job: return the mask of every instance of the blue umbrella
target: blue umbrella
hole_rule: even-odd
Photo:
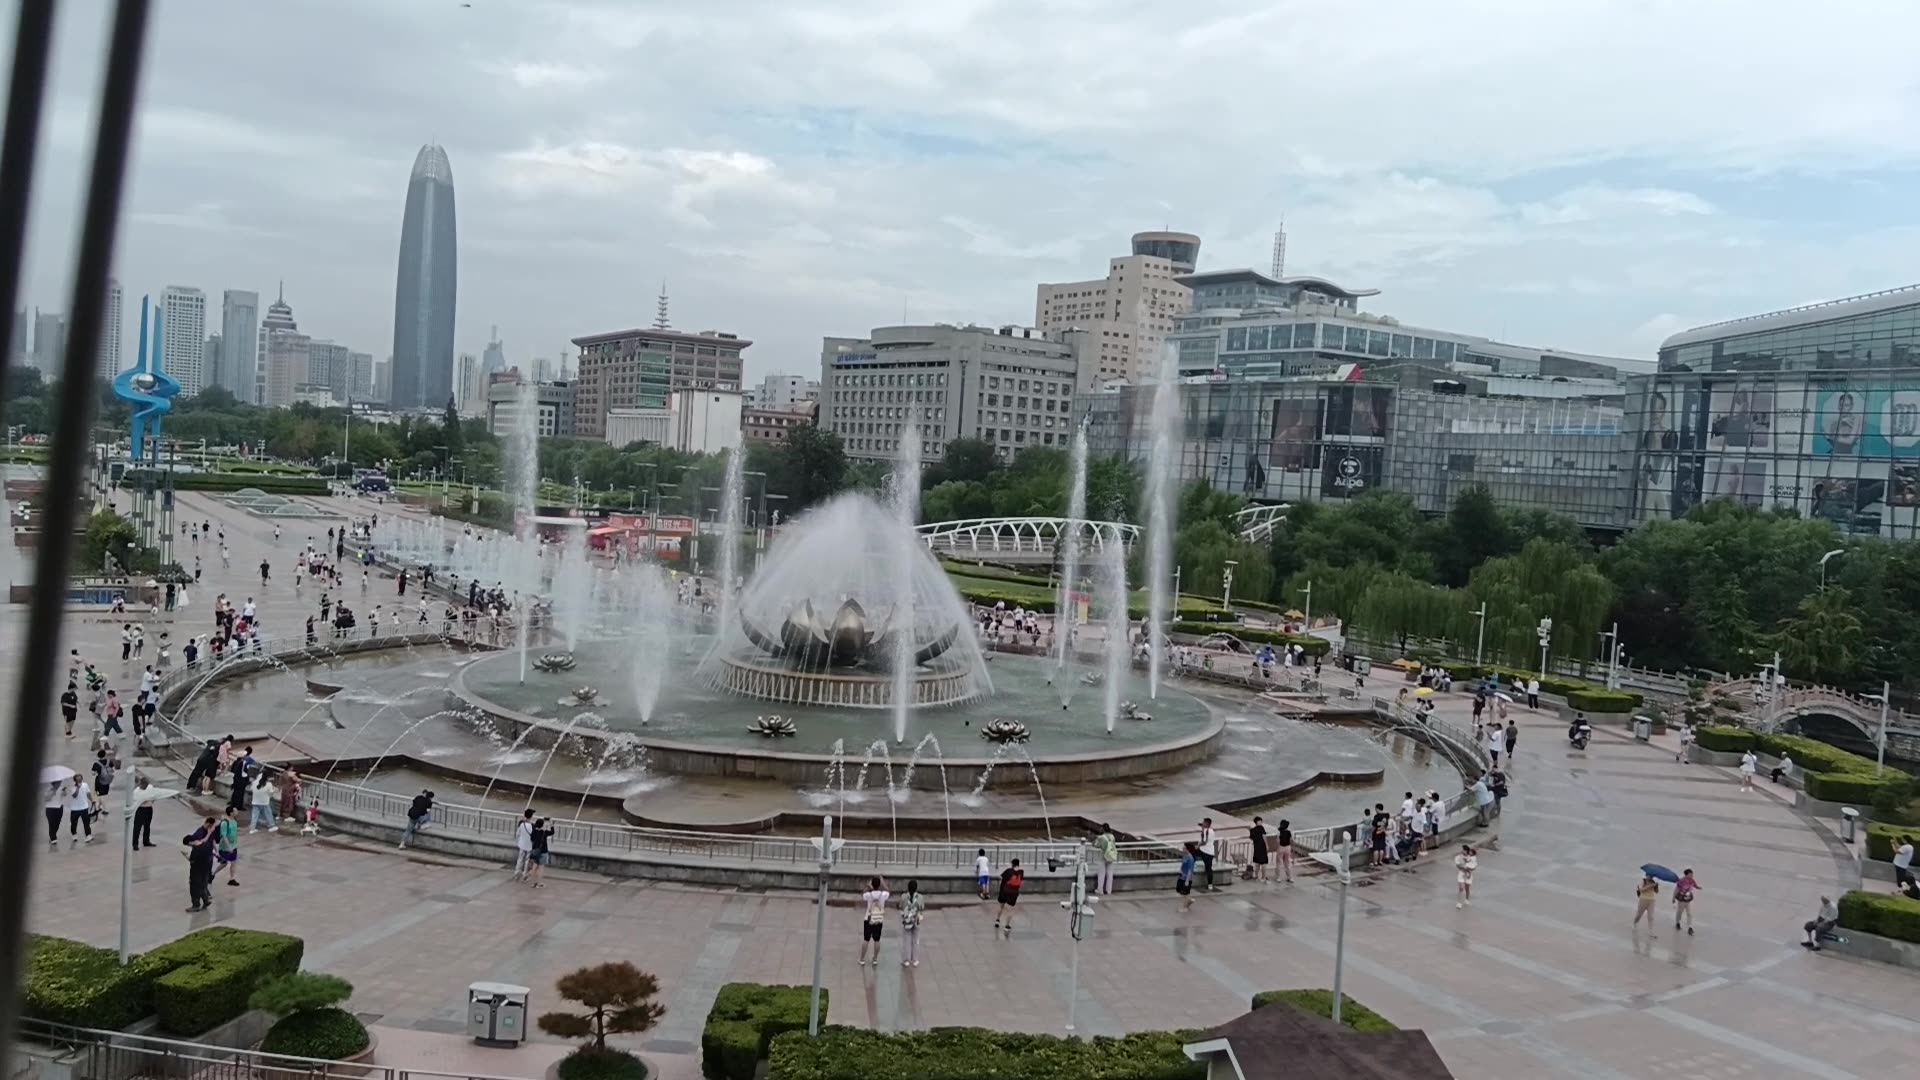
[[[1669,882],[1677,882],[1680,876],[1664,865],[1650,863],[1644,865],[1640,868],[1645,875],[1652,878]]]

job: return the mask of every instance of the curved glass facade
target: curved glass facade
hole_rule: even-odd
[[[1664,371],[1811,371],[1911,367],[1920,366],[1920,286],[1704,327],[1675,336],[1659,352],[1659,368]]]
[[[397,270],[390,404],[397,409],[443,406],[452,395],[455,315],[457,282],[455,204],[450,162],[440,146],[424,146],[417,155],[408,187]]]

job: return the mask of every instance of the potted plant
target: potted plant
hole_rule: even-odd
[[[538,1017],[539,1029],[562,1038],[583,1038],[589,1040],[558,1063],[558,1080],[645,1080],[649,1071],[638,1056],[606,1045],[607,1034],[638,1033],[651,1029],[666,1012],[665,1007],[652,1001],[659,989],[657,979],[626,961],[587,966],[561,977],[555,984],[560,997],[583,1007],[584,1012],[551,1012]]]
[[[366,1060],[373,1051],[373,1037],[357,1017],[338,1006],[352,995],[353,987],[346,979],[326,974],[300,971],[267,979],[254,990],[248,1005],[280,1017],[268,1030],[260,1046],[262,1052],[331,1060]]]

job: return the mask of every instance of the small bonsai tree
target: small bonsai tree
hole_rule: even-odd
[[[582,1038],[590,1040],[561,1062],[559,1073],[563,1080],[608,1080],[644,1077],[647,1070],[636,1056],[605,1045],[608,1034],[639,1033],[651,1029],[667,1010],[651,1000],[660,991],[656,977],[623,960],[581,968],[558,979],[555,989],[563,999],[583,1005],[585,1012],[551,1012],[538,1017],[539,1029],[561,1038]]]
[[[259,985],[248,1000],[251,1007],[276,1014],[280,1017],[267,1032],[260,1047],[264,1052],[323,1059],[342,1059],[367,1050],[372,1037],[358,1018],[337,1006],[351,996],[353,989],[348,980],[332,975],[302,971],[270,978]]]

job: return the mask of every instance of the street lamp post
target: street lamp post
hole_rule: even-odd
[[[1543,679],[1547,674],[1548,653],[1552,635],[1553,621],[1550,617],[1542,617],[1537,625],[1537,635],[1541,653],[1540,668],[1540,674]]]
[[[1845,549],[1835,549],[1825,553],[1819,560],[1820,582],[1819,590],[1824,592],[1826,585],[1827,565],[1830,560],[1845,553]]]
[[[1337,1025],[1341,1022],[1344,957],[1344,937],[1346,920],[1348,888],[1351,880],[1350,855],[1355,840],[1353,830],[1345,830],[1345,843],[1337,845],[1339,850],[1311,853],[1312,858],[1334,870],[1339,879],[1339,893],[1335,949],[1335,968],[1333,976],[1331,1019]]]
[[[136,812],[141,806],[175,795],[177,791],[152,787],[141,788],[138,784],[139,774],[137,768],[131,768],[127,777],[124,810],[118,944],[121,966],[127,965],[130,958],[130,897],[133,824]]]
[[[1483,601],[1473,613],[1478,622],[1478,629],[1476,646],[1475,663],[1476,667],[1481,666],[1484,648],[1485,623],[1487,612],[1487,604]]]
[[[1312,628],[1311,619],[1311,604],[1313,588],[1313,583],[1309,580],[1305,585],[1303,589],[1305,600],[1303,608],[1303,624],[1309,632]]]
[[[820,1003],[824,934],[824,918],[827,905],[829,884],[834,855],[844,842],[833,837],[833,817],[823,814],[822,836],[812,841],[817,850],[819,858],[819,877],[816,916],[816,937],[814,954],[808,1030],[810,1038],[818,1035],[820,1023]]]
[[[1085,920],[1096,914],[1085,889],[1086,844],[1083,840],[1075,847],[1075,876],[1068,900],[1061,902],[1061,907],[1069,911],[1070,964],[1069,1006],[1066,1030],[1073,1033],[1076,1025],[1077,1009],[1078,947],[1085,933]]]
[[[1223,607],[1231,609],[1231,591],[1233,580],[1234,569],[1237,565],[1237,560],[1225,560],[1223,568]]]
[[[1876,761],[1877,771],[1884,770],[1884,759],[1888,732],[1890,705],[1890,682],[1884,681],[1882,691],[1877,695],[1865,695],[1870,699],[1877,697],[1880,703],[1880,711],[1878,728],[1875,740],[1876,744]]]
[[[1621,653],[1621,647],[1617,622],[1613,622],[1609,631],[1602,632],[1600,636],[1608,641],[1606,686],[1609,690],[1618,688],[1617,663]]]

